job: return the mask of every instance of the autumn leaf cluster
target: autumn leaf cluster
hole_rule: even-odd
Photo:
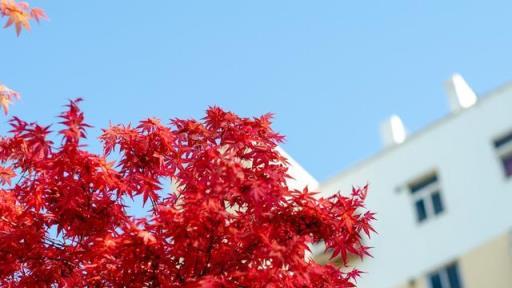
[[[174,119],[167,126],[152,118],[141,121],[137,126],[116,125],[104,130],[100,139],[105,152],[98,155],[86,151],[82,143],[88,127],[77,101],[71,101],[61,116],[60,140],[54,143],[50,127],[24,121],[15,117],[10,122],[12,129],[0,142],[0,286],[5,287],[352,287],[358,270],[343,272],[332,265],[320,265],[307,258],[308,244],[323,241],[330,250],[346,259],[346,254],[367,255],[367,248],[361,243],[361,235],[371,233],[372,212],[365,212],[363,203],[367,187],[355,189],[350,196],[335,195],[328,198],[319,198],[306,188],[302,191],[292,190],[287,187],[287,161],[275,148],[283,138],[272,130],[269,114],[256,118],[243,118],[215,107],[208,109],[203,121]],[[151,212],[150,217],[134,217],[127,214],[126,200],[141,195]],[[174,191],[162,190],[164,179],[173,179]]]
[[[15,26],[16,34],[19,36],[22,30],[22,29],[31,30],[30,21],[33,20],[39,22],[40,20],[47,19],[47,16],[44,10],[40,8],[31,8],[27,2],[11,0],[0,0],[0,17],[6,17],[7,21],[3,27],[6,28],[11,26]]]
[[[15,91],[0,83],[0,106],[4,112],[4,114],[7,114],[9,110],[9,107],[11,104],[15,99],[19,99],[20,97],[19,93]]]
[[[30,5],[26,2],[11,0],[0,0],[0,18],[6,17],[7,20],[3,28],[7,28],[11,26],[15,26],[16,34],[19,36],[23,28],[30,31],[30,21],[34,20],[38,22],[48,18],[44,10],[40,8],[30,8]],[[0,83],[0,106],[6,115],[7,114],[10,106],[15,99],[19,99],[19,93]]]

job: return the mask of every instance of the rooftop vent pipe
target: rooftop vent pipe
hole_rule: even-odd
[[[477,96],[473,90],[464,79],[460,74],[454,74],[449,80],[445,82],[445,89],[448,96],[451,112],[457,112],[470,107],[474,105],[477,101]]]
[[[399,116],[393,115],[381,123],[380,129],[382,141],[385,146],[390,146],[404,142],[406,138],[406,131],[402,121]]]

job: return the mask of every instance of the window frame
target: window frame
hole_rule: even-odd
[[[412,181],[408,182],[406,186],[409,193],[413,208],[416,223],[421,224],[427,222],[429,219],[437,217],[445,213],[446,209],[446,204],[443,195],[441,181],[439,173],[435,170],[426,173]],[[418,201],[422,201],[425,208],[426,217],[422,219],[419,218],[416,204]],[[442,207],[441,211],[437,212],[434,206],[434,202],[433,197],[437,193],[439,194],[440,202]],[[425,186],[423,182],[429,182]],[[434,181],[431,181],[431,178],[434,178]]]
[[[492,143],[499,163],[498,163],[505,179],[508,180],[512,179],[512,171],[509,176],[506,165],[505,167],[505,161],[512,158],[512,130],[509,130],[505,133],[503,133],[493,139]]]
[[[512,168],[507,167],[507,162],[511,162],[512,160],[512,151],[508,152],[510,153],[504,153],[499,159],[503,170],[504,176],[507,179],[511,179],[512,177]],[[509,163],[508,165],[510,165]],[[509,170],[510,168],[510,172]]]
[[[457,276],[457,280],[459,288],[463,288],[465,287],[462,275],[458,261],[453,261],[427,273],[426,277],[426,281],[429,288],[433,288],[432,282],[432,278],[437,274],[441,282],[441,288],[458,288],[456,287],[452,287],[450,280],[448,268],[455,267],[455,271]]]

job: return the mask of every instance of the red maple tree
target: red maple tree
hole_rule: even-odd
[[[271,129],[271,115],[254,118],[243,118],[216,107],[209,108],[201,121],[175,119],[167,126],[153,118],[141,121],[137,126],[117,125],[104,130],[100,139],[105,152],[96,154],[86,151],[83,142],[88,127],[75,99],[61,116],[60,142],[54,144],[50,127],[24,121],[15,117],[10,122],[12,129],[0,142],[0,286],[5,287],[352,287],[359,272],[350,268],[342,270],[332,265],[320,265],[307,258],[308,244],[324,240],[327,249],[346,260],[347,254],[368,255],[367,248],[362,243],[360,235],[372,233],[373,213],[363,209],[367,187],[353,190],[350,196],[337,195],[320,199],[306,188],[301,191],[288,189],[287,161],[275,148],[284,138]],[[127,213],[126,200],[138,194],[151,209],[149,217],[134,217]],[[162,191],[164,179],[172,179],[176,191]]]
[[[100,138],[105,152],[98,155],[87,151],[81,141],[85,138],[87,125],[76,101],[69,102],[68,109],[61,116],[60,144],[53,143],[50,127],[24,121],[15,117],[10,122],[12,128],[8,136],[0,138],[0,286],[5,287],[352,287],[360,272],[349,268],[342,270],[332,265],[319,265],[307,257],[308,244],[323,241],[333,257],[340,256],[346,266],[348,253],[366,257],[368,248],[361,243],[361,234],[371,234],[374,214],[363,209],[368,186],[353,190],[350,196],[335,195],[328,198],[319,198],[306,188],[300,192],[287,187],[287,161],[275,148],[284,139],[270,128],[270,114],[254,119],[243,118],[215,107],[209,108],[203,121],[175,119],[167,126],[152,118],[142,121],[136,127],[117,125],[105,130]],[[20,1],[0,0],[0,17],[8,17],[5,27],[14,26],[18,36],[23,28],[30,29],[30,21],[47,18],[44,11]],[[140,195],[151,208],[149,217],[135,217],[128,214],[126,200]],[[0,84],[0,105],[6,114],[12,100],[19,97],[18,93]],[[166,179],[172,179],[175,191],[163,191],[162,183]]]

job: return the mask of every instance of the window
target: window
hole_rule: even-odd
[[[502,162],[505,170],[505,174],[507,177],[511,177],[512,175],[512,153],[508,155],[507,155],[502,158]]]
[[[462,281],[461,281],[457,263],[453,263],[442,268],[437,271],[433,272],[428,275],[428,281],[430,285],[430,288],[463,288]]]
[[[499,138],[494,141],[494,145],[503,167],[505,175],[507,178],[512,176],[512,132]]]
[[[442,198],[438,177],[436,173],[432,173],[408,185],[409,186],[409,190],[412,196],[416,215],[416,220],[421,223],[431,217],[441,214],[445,210]]]

